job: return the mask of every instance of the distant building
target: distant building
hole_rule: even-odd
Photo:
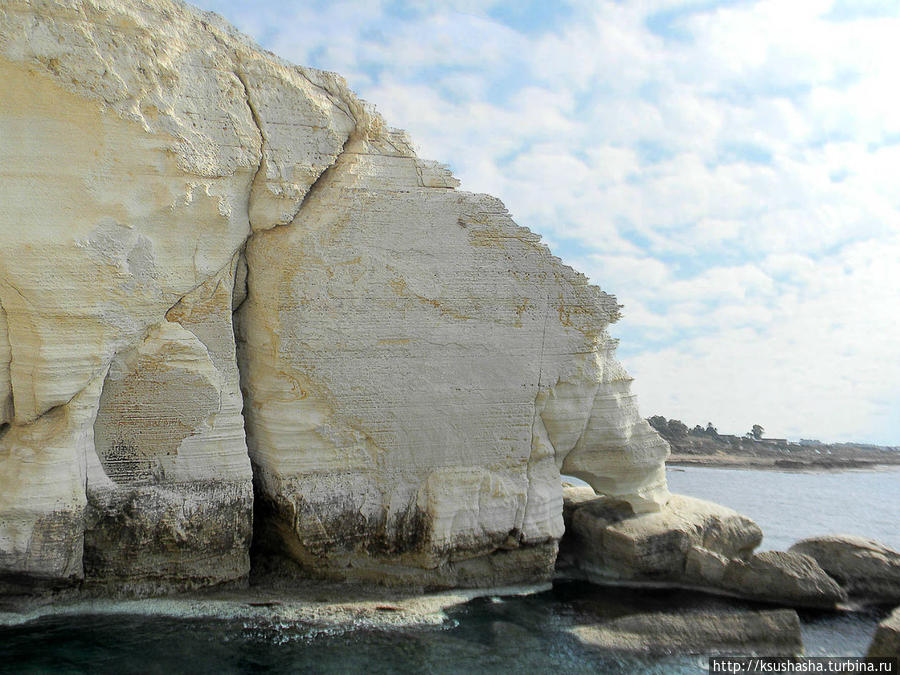
[[[802,446],[807,446],[822,445],[821,441],[812,439],[800,439],[798,444]]]
[[[772,444],[783,447],[788,447],[788,439],[772,438],[763,438],[759,441],[766,443]]]

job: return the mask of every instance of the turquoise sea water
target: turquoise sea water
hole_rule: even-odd
[[[683,674],[705,673],[706,655],[636,655],[588,650],[565,630],[570,626],[628,614],[657,611],[705,611],[740,606],[763,609],[763,605],[728,600],[680,590],[640,591],[569,582],[556,585],[552,591],[529,596],[477,599],[450,609],[444,626],[401,630],[337,630],[297,623],[251,620],[185,620],[146,616],[85,615],[81,616],[49,616],[24,625],[0,629],[0,673],[196,674],[241,673],[529,673],[624,673]],[[860,614],[801,613],[807,655],[861,655],[870,640],[875,626],[888,610],[878,610]]]
[[[251,620],[190,620],[144,616],[49,616],[23,625],[0,628],[0,673],[301,673],[706,673],[704,655],[639,656],[589,651],[567,632],[569,625],[590,623],[593,618],[678,608],[682,611],[706,610],[739,605],[763,607],[684,591],[611,589],[571,582],[556,585],[552,591],[524,597],[482,598],[452,608],[443,626],[425,629],[383,630],[361,629],[339,631],[298,623]],[[783,548],[802,536],[832,532],[849,532],[877,538],[897,547],[898,471],[809,474],[691,468],[669,471],[672,490],[725,503],[755,518],[766,531],[765,547]],[[812,655],[858,655],[864,652],[877,623],[887,609],[856,613],[801,612],[806,653]]]
[[[550,593],[514,598],[478,599],[448,611],[449,619],[443,627],[393,631],[359,630],[348,632],[323,631],[308,625],[241,621],[184,621],[134,616],[49,617],[18,628],[0,630],[0,672],[7,673],[252,673],[256,672],[295,673],[682,673],[697,672],[701,657],[662,657],[651,660],[624,655],[591,653],[564,631],[597,590],[564,584]],[[612,593],[631,608],[643,604],[647,599],[616,591]],[[662,595],[659,602],[691,601]]]

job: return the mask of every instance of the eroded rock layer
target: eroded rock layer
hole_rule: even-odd
[[[94,427],[94,442],[100,470],[88,474],[84,564],[87,578],[137,590],[204,585],[242,578],[248,574],[253,499],[241,412],[242,406],[231,321],[232,299],[237,256],[227,268],[183,297],[136,347],[115,356],[105,380]]]
[[[480,585],[549,579],[563,527],[560,469],[641,512],[656,511],[668,498],[663,467],[667,446],[641,418],[605,327],[618,318],[618,303],[554,257],[492,197],[462,192],[444,166],[416,158],[404,133],[391,129],[335,75],[289,65],[260,50],[216,17],[168,0],[7,1],[0,5],[0,468],[0,577],[37,580],[105,582],[140,591],[221,583],[247,577],[252,520],[259,551],[286,555],[310,575],[401,583]]]

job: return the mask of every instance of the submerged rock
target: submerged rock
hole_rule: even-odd
[[[838,582],[851,598],[886,604],[900,603],[900,553],[872,540],[849,535],[832,535],[805,539],[793,545],[788,551],[811,556],[826,573]]]
[[[867,652],[867,656],[872,657],[881,657],[896,658],[900,659],[900,607],[898,607],[885,619],[879,624],[871,644]]]
[[[707,654],[721,653],[774,656],[791,656],[801,654],[803,650],[799,617],[793,609],[758,611],[721,611],[711,612],[630,614],[605,621],[599,624],[572,627],[569,631],[584,645],[602,650],[610,649],[664,654],[673,652]]]

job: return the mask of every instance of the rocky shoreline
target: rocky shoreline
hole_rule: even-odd
[[[501,587],[486,589],[460,589],[430,593],[407,589],[402,591],[359,584],[349,584],[312,580],[267,579],[241,589],[217,589],[152,598],[114,598],[88,593],[64,593],[39,597],[31,596],[6,597],[0,603],[0,626],[19,625],[48,616],[61,615],[75,616],[93,614],[158,616],[182,619],[244,619],[262,621],[281,621],[333,628],[356,628],[371,627],[381,629],[419,627],[439,625],[446,620],[445,609],[486,595],[500,597],[538,593],[550,589],[550,584]]]
[[[753,521],[722,506],[669,493],[666,476],[667,443],[641,415],[608,327],[621,317],[618,301],[557,258],[492,196],[463,192],[446,166],[417,157],[407,134],[393,128],[337,75],[287,64],[252,43],[219,18],[170,0],[8,1],[0,12],[0,135],[22,140],[0,148],[0,297],[0,624],[14,625],[51,615],[134,614],[292,622],[332,628],[444,625],[451,609],[479,597],[536,592],[560,577],[600,584],[681,585],[760,604],[690,608],[664,603],[641,615],[597,601],[569,637],[592,649],[793,652],[802,649],[796,607],[839,609],[849,602],[896,602],[897,552],[844,537],[805,543],[804,551],[756,552],[763,534]],[[766,461],[790,470],[812,460],[776,448]],[[694,446],[691,461],[711,461],[714,435]],[[564,494],[560,475],[576,476],[592,487]]]
[[[625,502],[598,495],[590,488],[566,486],[564,490],[564,515],[567,533],[562,540],[556,566],[555,584],[587,583],[598,590],[579,594],[586,608],[565,630],[583,649],[641,654],[734,653],[761,655],[801,655],[804,651],[799,611],[811,609],[849,616],[862,608],[900,603],[900,554],[876,542],[849,536],[817,537],[800,541],[787,551],[755,551],[763,536],[755,522],[723,506],[675,494],[660,512],[637,513]],[[119,615],[214,620],[246,620],[254,625],[301,626],[309,634],[365,630],[414,630],[446,627],[455,613],[478,598],[504,599],[545,593],[555,586],[543,584],[435,591],[422,587],[399,588],[298,578],[273,565],[268,570],[255,573],[243,588],[217,588],[153,598],[109,597],[110,588],[71,589],[52,593],[10,596],[0,599],[0,626],[16,626],[52,616]],[[871,649],[880,656],[896,648],[896,618],[886,618]],[[650,599],[667,588],[700,600],[655,603]],[[652,604],[642,609],[629,605],[627,598],[641,597]]]
[[[874,541],[849,535],[814,536],[797,542],[786,551],[756,551],[764,534],[752,520],[718,504],[674,494],[665,507],[655,513],[635,513],[627,503],[596,494],[591,488],[568,485],[564,491],[564,514],[567,534],[562,540],[556,569],[561,576],[601,584],[682,588],[796,609],[811,608],[835,611],[848,611],[869,606],[893,606],[900,603],[900,553]],[[743,617],[750,622],[744,628],[753,632],[751,617]],[[747,645],[754,643],[748,632]],[[676,624],[662,622],[671,629]]]
[[[836,472],[852,470],[890,470],[900,467],[900,457],[894,462],[882,459],[878,460],[853,459],[843,460],[815,459],[803,460],[781,459],[753,456],[740,456],[720,454],[704,455],[689,455],[672,453],[666,461],[667,467],[699,467],[762,470],[793,472]]]
[[[8,597],[0,606],[0,632],[61,619],[74,625],[88,617],[120,617],[133,623],[141,617],[146,620],[201,621],[224,626],[242,625],[245,630],[265,632],[276,638],[282,632],[289,639],[319,640],[368,632],[397,633],[399,639],[453,630],[461,618],[488,608],[497,619],[490,630],[533,643],[551,602],[564,620],[552,624],[579,647],[602,657],[618,654],[654,656],[698,654],[802,655],[809,648],[804,645],[803,625],[811,620],[808,614],[803,618],[793,609],[699,592],[654,588],[649,583],[632,588],[594,585],[562,580],[550,585],[420,593],[318,581],[295,582],[288,585],[275,580],[246,588],[186,594],[160,598],[130,599],[71,597],[50,602],[32,598],[13,603]],[[882,650],[891,635],[889,626],[879,631],[879,642],[872,646]],[[853,617],[855,612],[838,608],[830,614],[835,617]]]

